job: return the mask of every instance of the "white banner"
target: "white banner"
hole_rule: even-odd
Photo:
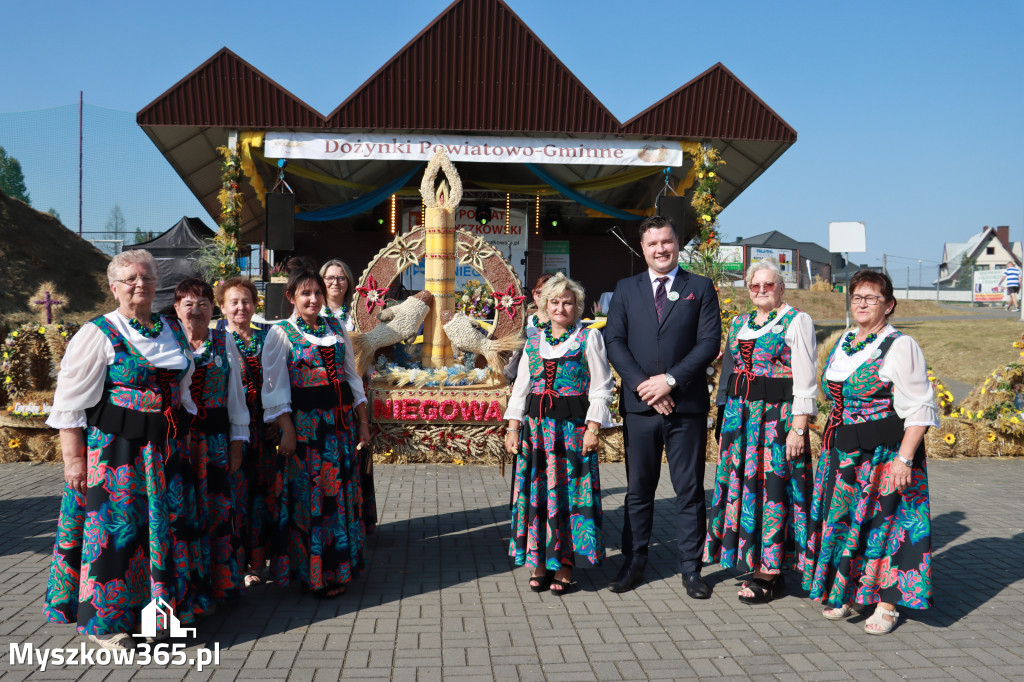
[[[437,147],[443,147],[453,162],[570,164],[632,166],[683,166],[684,158],[681,143],[672,141],[643,141],[473,136],[418,134],[414,135],[289,133],[267,132],[265,139],[264,153],[267,158],[312,159],[343,161],[378,160],[402,160],[429,161]]]
[[[530,285],[525,284],[525,266],[522,262],[525,257],[527,242],[527,211],[513,207],[507,233],[505,222],[505,208],[492,207],[492,217],[487,225],[481,225],[476,219],[474,206],[461,206],[456,210],[455,221],[456,228],[484,237],[488,243],[499,251],[512,265],[525,289]],[[402,282],[408,289],[423,290],[425,267],[422,260],[404,271]],[[469,265],[457,264],[455,290],[463,288],[466,282],[472,278],[483,282],[484,277]],[[403,234],[408,232],[421,224],[421,213],[419,209],[404,211],[402,218]]]

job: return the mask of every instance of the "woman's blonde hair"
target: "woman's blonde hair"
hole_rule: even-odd
[[[158,277],[158,266],[156,260],[148,250],[141,249],[123,251],[114,256],[108,264],[107,269],[108,284],[113,285],[120,277],[121,272],[130,265],[138,263],[145,263],[151,271],[154,277]]]
[[[749,286],[754,275],[761,270],[768,270],[774,273],[776,281],[780,284],[784,285],[782,273],[779,263],[773,258],[765,258],[751,264],[746,271],[745,276],[745,283]]]
[[[551,299],[556,298],[566,292],[570,292],[574,297],[574,323],[578,323],[583,314],[585,302],[585,291],[579,283],[567,277],[563,273],[558,272],[545,282],[540,293],[539,310],[546,312],[546,306]]]

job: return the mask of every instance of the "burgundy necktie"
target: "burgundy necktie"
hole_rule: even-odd
[[[667,298],[665,282],[670,278],[662,276],[656,279],[658,283],[655,293],[654,300],[659,322],[660,323],[662,319]]]

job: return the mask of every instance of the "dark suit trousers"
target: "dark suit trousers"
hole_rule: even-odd
[[[674,505],[677,527],[677,546],[679,569],[684,574],[702,569],[702,552],[706,529],[706,510],[703,483],[705,468],[706,415],[686,415],[673,413],[667,416],[651,413],[626,413],[624,420],[624,442],[626,453],[627,481],[626,512],[623,535],[622,553],[647,556],[652,527],[655,495],[661,472],[661,454],[664,447],[675,495]]]

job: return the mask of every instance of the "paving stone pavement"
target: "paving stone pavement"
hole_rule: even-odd
[[[397,680],[601,680],[688,679],[779,680],[1024,679],[1024,460],[978,460],[930,462],[936,598],[933,610],[913,613],[889,637],[866,636],[862,616],[840,623],[826,622],[789,575],[790,594],[769,606],[743,606],[735,599],[738,571],[704,568],[715,592],[709,601],[688,600],[675,569],[668,474],[662,475],[647,583],[620,596],[603,589],[617,569],[625,478],[621,463],[601,466],[609,558],[602,567],[578,567],[579,592],[561,598],[528,590],[529,569],[511,567],[507,556],[509,483],[494,468],[424,465],[376,467],[381,526],[369,545],[368,571],[340,599],[319,602],[295,587],[259,586],[198,624],[198,638],[187,641],[189,657],[201,646],[220,647],[219,664],[203,669],[167,666],[38,667],[11,661],[10,644],[78,648],[84,640],[69,626],[45,624],[41,616],[41,602],[53,540],[62,475],[58,465],[0,464],[0,682],[30,679],[109,681],[134,679],[233,680],[326,680],[371,678]]]

